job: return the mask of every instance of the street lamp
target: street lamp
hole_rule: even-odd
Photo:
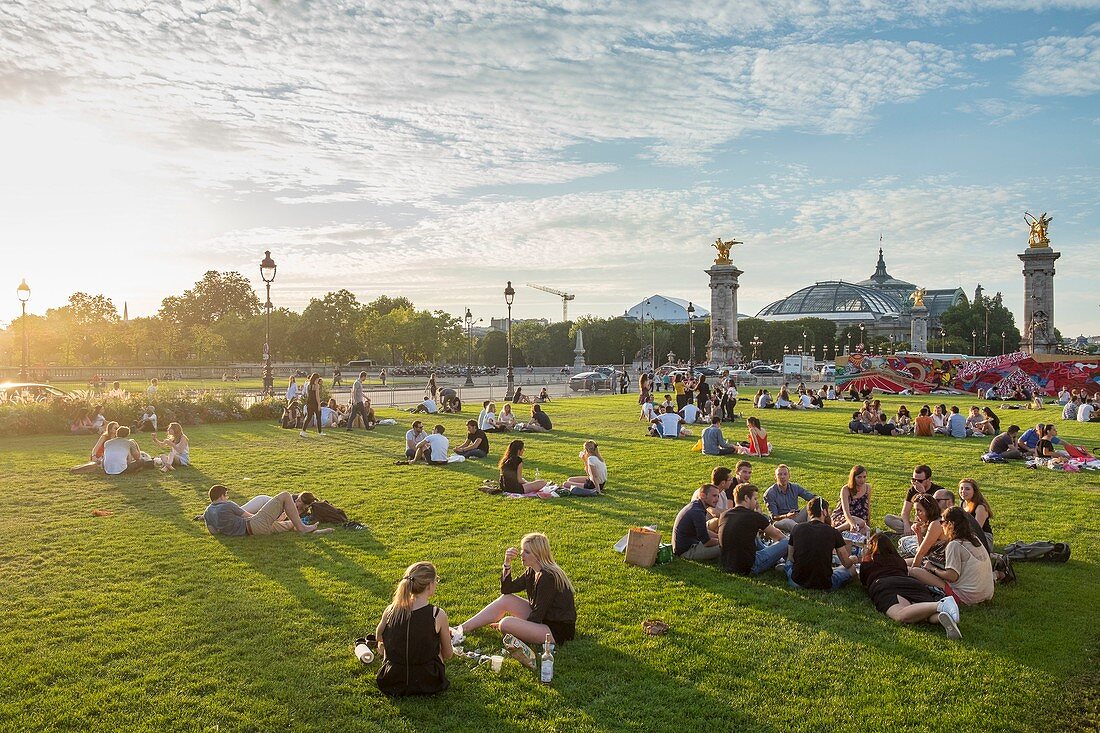
[[[693,303],[689,301],[687,311],[689,322],[689,376],[694,376],[694,338],[695,328],[694,324],[695,310]]]
[[[25,277],[17,288],[17,297],[21,303],[22,315],[23,346],[22,349],[22,360],[20,376],[20,380],[24,382],[29,381],[28,360],[28,343],[26,315],[26,304],[30,297],[30,287],[27,285]]]
[[[473,387],[474,383],[472,379],[472,333],[473,317],[469,308],[465,310],[464,320],[466,327],[468,339],[468,358],[466,374],[466,378],[464,386],[469,387]]]
[[[512,360],[512,323],[511,310],[515,295],[515,291],[510,282],[508,280],[504,295],[507,306],[507,387],[505,400],[510,402],[514,396],[514,376]]]
[[[851,331],[847,331],[847,339],[846,354],[851,354],[851,343],[852,335]]]
[[[265,256],[260,264],[260,273],[266,288],[265,319],[265,340],[263,352],[264,360],[262,375],[264,395],[271,395],[274,390],[274,382],[270,350],[270,315],[272,307],[270,296],[271,283],[275,280],[277,267],[269,251],[265,251]]]
[[[753,348],[753,359],[755,362],[758,358],[758,348],[762,345],[762,341],[758,335],[754,335],[750,343]]]
[[[651,368],[655,373],[656,367],[655,335],[655,324],[652,315],[650,315],[651,325]],[[646,303],[647,311],[648,312],[651,305],[651,300],[647,299]]]
[[[977,332],[976,330],[972,330],[972,355],[976,355],[976,342]]]
[[[940,331],[941,339],[941,353],[946,353],[946,330],[942,327]]]
[[[802,347],[802,351],[806,353],[807,347],[807,332],[804,330],[801,335],[802,335],[803,340]]]
[[[1005,355],[1006,351],[1005,340],[1006,342],[1006,332],[1002,331],[1001,335],[1002,339],[1002,356]]]
[[[864,337],[865,325],[861,323],[859,324],[860,334],[860,344],[861,350],[864,344]]]

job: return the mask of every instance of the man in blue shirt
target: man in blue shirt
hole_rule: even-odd
[[[959,438],[966,438],[968,435],[968,430],[966,426],[966,418],[960,414],[958,406],[951,406],[951,413],[948,419],[947,426],[947,433],[950,437]]]
[[[1043,431],[1046,426],[1044,423],[1038,423],[1036,427],[1030,428],[1021,435],[1018,442],[1018,447],[1022,450],[1034,456],[1038,442],[1041,439]],[[1051,439],[1052,444],[1060,444],[1062,441],[1056,436]]]
[[[730,444],[725,440],[721,427],[721,416],[714,416],[711,421],[711,426],[704,430],[702,434],[702,453],[706,455],[728,455],[737,453],[736,446]]]
[[[706,484],[699,489],[694,500],[681,509],[676,518],[673,527],[673,551],[676,556],[696,560],[713,560],[719,557],[721,551],[718,542],[718,534],[707,529],[708,509],[718,503],[719,489],[712,484]]]
[[[234,502],[227,500],[227,488],[222,485],[213,485],[208,492],[210,503],[203,515],[208,531],[213,535],[241,536],[266,535],[295,530],[301,533],[329,533],[334,528],[320,528],[316,525],[303,524],[293,498],[289,492],[283,491],[268,501],[254,514],[247,512]],[[279,520],[285,513],[287,520]]]
[[[775,527],[788,534],[799,524],[809,520],[806,508],[799,510],[798,503],[799,496],[808,502],[817,496],[798,484],[790,482],[790,472],[788,466],[781,463],[775,470],[776,482],[764,492],[764,499]]]

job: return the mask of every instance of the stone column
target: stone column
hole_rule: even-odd
[[[739,363],[741,355],[741,346],[737,337],[737,302],[738,276],[744,273],[732,264],[714,265],[705,271],[710,276],[711,300],[710,314],[711,332],[707,347],[709,364],[722,365]]]
[[[574,363],[574,368],[582,370],[587,366],[584,358],[585,350],[583,343],[583,332],[578,330],[576,338],[576,345],[574,351],[575,356]]]
[[[923,306],[916,306],[911,309],[911,319],[910,350],[917,352],[928,352],[928,325],[929,311],[927,307]]]
[[[1059,346],[1054,335],[1054,309],[1055,305],[1054,292],[1055,261],[1060,257],[1060,253],[1047,246],[1030,248],[1017,255],[1023,263],[1024,286],[1023,323],[1021,349],[1031,354],[1043,354],[1056,353]]]

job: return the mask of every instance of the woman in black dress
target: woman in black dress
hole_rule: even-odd
[[[552,557],[548,538],[543,533],[531,533],[521,539],[521,550],[511,547],[506,550],[501,578],[501,595],[467,621],[451,630],[454,643],[460,643],[467,633],[491,624],[505,634],[510,634],[529,644],[542,644],[549,633],[552,643],[563,645],[575,636],[576,611],[573,586],[566,574]],[[526,571],[518,579],[512,576],[511,563],[518,554]],[[526,592],[527,600],[515,595],[519,591]]]
[[[321,393],[321,376],[317,373],[313,373],[310,377],[306,387],[305,395],[306,401],[306,415],[300,435],[306,437],[306,428],[310,426],[311,419],[315,419],[317,428],[318,434],[323,435],[320,411]]]
[[[407,569],[394,594],[393,601],[384,612],[376,631],[385,657],[377,676],[378,687],[385,694],[393,696],[436,694],[449,688],[449,682],[445,675],[444,662],[453,655],[447,615],[442,609],[429,603],[428,599],[434,595],[439,579],[433,564],[426,562],[418,562]]]

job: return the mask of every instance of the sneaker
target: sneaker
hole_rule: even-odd
[[[308,437],[307,433],[303,430],[298,434],[303,438]]]
[[[956,621],[949,613],[941,612],[938,616],[938,622],[945,628],[948,639],[958,640],[963,637]]]
[[[946,596],[937,603],[937,609],[941,614],[945,613],[950,616],[956,624],[960,619],[960,611],[956,600],[950,596]]]
[[[323,432],[319,432],[318,435],[320,436],[324,436],[327,434]]]
[[[459,646],[464,642],[465,638],[464,631],[461,624],[460,626],[450,628],[452,646]]]

